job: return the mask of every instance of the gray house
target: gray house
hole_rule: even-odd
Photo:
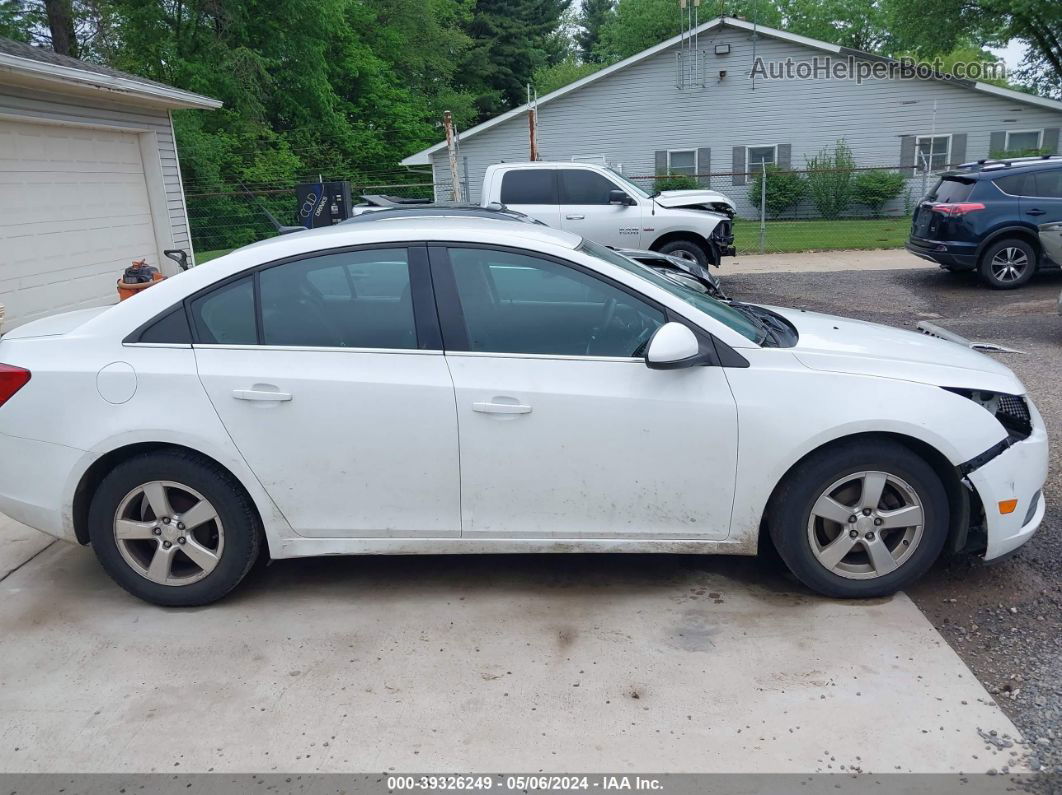
[[[219,101],[10,40],[0,38],[0,305],[5,305],[7,327],[62,310],[113,302],[118,274],[139,256],[170,273],[177,267],[161,253],[166,249],[192,250],[170,112],[177,108],[220,108]]]
[[[895,61],[724,16],[697,27],[694,38],[677,36],[538,99],[538,147],[541,160],[590,160],[607,164],[636,180],[669,173],[694,175],[702,185],[730,194],[742,216],[756,213],[746,198],[748,178],[765,162],[802,170],[808,156],[844,137],[860,167],[903,168],[916,198],[927,174],[964,161],[989,157],[990,152],[1037,149],[1059,152],[1062,103],[980,82],[898,75]],[[458,169],[467,196],[478,202],[483,173],[488,164],[529,159],[528,107],[524,105],[461,133]],[[444,141],[404,159],[403,166],[431,166],[439,199],[449,197],[452,176]]]

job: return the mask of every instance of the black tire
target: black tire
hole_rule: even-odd
[[[946,491],[938,475],[925,460],[901,444],[885,440],[854,440],[833,446],[811,456],[797,466],[778,487],[768,508],[768,528],[776,549],[792,573],[808,587],[826,596],[842,598],[864,598],[886,596],[906,587],[925,573],[939,557],[948,535],[949,507]],[[850,579],[827,568],[814,553],[809,530],[813,505],[831,485],[849,475],[866,471],[882,472],[906,482],[920,500],[923,513],[922,535],[909,556],[890,573],[867,579]],[[866,548],[860,539],[853,555],[858,560]],[[903,543],[894,538],[889,530],[891,543]]]
[[[694,260],[703,267],[707,267],[711,264],[707,253],[702,245],[695,241],[690,239],[680,239],[671,241],[663,245],[658,249],[660,253]]]
[[[1023,240],[1015,238],[1008,238],[993,243],[982,254],[979,265],[979,272],[983,281],[994,289],[1013,289],[1023,286],[1031,279],[1037,268],[1037,253],[1033,246]],[[1019,268],[1018,273],[1006,269],[1008,261],[1014,261],[1013,267]]]
[[[89,537],[96,556],[107,573],[126,591],[148,602],[162,606],[196,606],[208,604],[221,599],[240,583],[259,557],[263,534],[259,517],[249,497],[238,482],[220,466],[190,452],[170,450],[144,454],[127,460],[115,467],[101,482],[91,502],[88,520]],[[168,481],[198,492],[213,508],[223,530],[223,545],[214,567],[200,579],[187,584],[171,585],[154,582],[136,570],[119,549],[114,527],[117,512],[130,494],[146,483]],[[149,558],[161,541],[149,539],[134,542]],[[180,557],[183,566],[194,571],[190,558]],[[208,523],[203,527],[216,530],[220,525]]]

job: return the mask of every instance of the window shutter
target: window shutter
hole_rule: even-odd
[[[1006,131],[997,131],[990,134],[989,152],[988,157],[994,157],[997,153],[1001,153],[1005,151],[1006,143]]]
[[[950,164],[958,165],[966,161],[967,134],[953,134],[951,140]]]
[[[909,177],[914,175],[916,139],[914,135],[905,135],[900,137],[900,173]]]
[[[667,150],[655,150],[655,164],[654,168],[655,176],[666,176],[668,172],[667,161]]]
[[[740,146],[734,146],[732,152],[732,157],[733,185],[738,186],[745,185],[747,181],[745,160],[746,147]]]
[[[710,148],[697,148],[697,179],[700,186],[706,188],[710,188],[710,171],[711,167],[710,156]]]
[[[791,170],[791,158],[792,148],[791,144],[779,144],[777,147],[777,165],[780,170]]]
[[[1060,128],[1045,128],[1043,132],[1042,141],[1042,148],[1046,150],[1048,154],[1059,154],[1059,140]]]

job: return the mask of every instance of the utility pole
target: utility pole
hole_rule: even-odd
[[[534,161],[539,160],[537,140],[537,90],[532,101],[532,89],[530,84],[527,85],[528,107],[529,139],[529,160]]]
[[[457,202],[462,202],[462,193],[458,167],[457,142],[451,111],[445,111],[443,118],[452,184],[452,201]]]

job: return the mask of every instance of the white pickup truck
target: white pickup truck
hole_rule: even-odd
[[[603,244],[617,247],[646,249],[718,266],[721,256],[734,256],[732,222],[735,206],[725,195],[711,190],[681,190],[650,194],[610,168],[590,163],[529,161],[497,164],[487,167],[480,201],[483,206],[499,203],[520,211],[550,226],[571,231]]]

